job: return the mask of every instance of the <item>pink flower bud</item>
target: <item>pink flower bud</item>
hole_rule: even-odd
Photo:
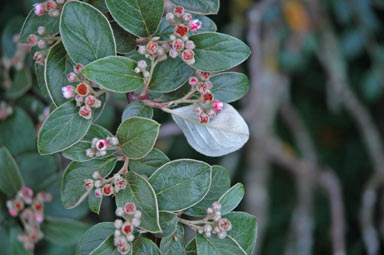
[[[88,85],[84,83],[81,83],[77,85],[76,89],[76,93],[81,96],[87,96],[89,94],[90,90],[89,86]]]
[[[115,214],[120,217],[124,215],[124,209],[120,207],[119,206],[116,210]]]
[[[171,49],[169,52],[170,57],[175,58],[177,57],[179,53],[174,49]]]
[[[177,25],[175,29],[175,33],[181,37],[185,36],[188,32],[188,27],[184,25],[180,24],[178,25]]]
[[[37,45],[38,41],[38,37],[36,35],[32,34],[31,33],[28,37],[28,43],[30,46],[34,46]]]
[[[195,53],[191,50],[187,50],[189,49],[185,50],[182,54],[182,58],[186,63],[191,65],[195,63],[194,54]]]
[[[118,219],[114,221],[114,225],[116,229],[120,229],[122,227],[123,223],[123,221],[119,219]]]
[[[219,239],[225,239],[227,235],[227,233],[223,231],[224,232],[219,232],[217,235]]]
[[[77,95],[75,97],[76,104],[79,108],[83,103],[84,101],[84,97]]]
[[[146,61],[142,60],[141,60],[139,61],[138,62],[137,67],[142,71],[143,71],[147,68],[147,64]]]
[[[56,5],[55,1],[49,1],[45,2],[45,8],[47,11],[51,11],[56,9]]]
[[[34,59],[39,62],[42,60],[43,60],[43,56],[41,52],[40,53],[39,51],[34,54]]]
[[[126,205],[125,203],[124,210],[128,215],[133,215],[135,213],[136,209],[136,205],[133,203],[127,203]]]
[[[117,238],[116,238],[114,242],[116,246],[121,247],[127,244],[127,242],[125,238],[123,237],[119,237]]]
[[[185,11],[183,7],[179,6],[176,6],[174,9],[174,15],[177,17],[182,17]]]
[[[95,171],[94,173],[93,171],[92,178],[96,180],[97,179],[101,178],[100,172],[99,171]]]
[[[174,41],[173,41],[172,45],[173,49],[175,49],[177,51],[182,51],[184,48],[184,42],[182,40],[178,39]]]
[[[101,198],[103,195],[102,190],[99,188],[95,190],[95,196]]]
[[[207,92],[201,96],[201,100],[202,98],[203,103],[208,104],[206,103],[211,103],[214,99],[213,94],[211,92]]]
[[[76,74],[72,72],[68,74],[67,78],[69,82],[74,82],[78,80],[78,78]]]
[[[206,114],[204,113],[200,115],[200,123],[202,124],[210,122],[209,121],[209,116]]]
[[[45,7],[44,4],[40,3],[35,3],[33,6],[35,15],[40,16],[44,15],[45,11]]]
[[[185,13],[183,17],[184,22],[187,22],[191,20],[192,18],[192,14],[190,13]]]
[[[96,145],[96,149],[99,151],[103,151],[107,150],[108,144],[108,143],[105,139],[101,139],[97,141]]]
[[[75,88],[72,86],[69,85],[67,86],[62,87],[62,93],[64,98],[67,99],[72,99],[75,95]]]
[[[158,50],[159,47],[157,43],[153,42],[149,42],[146,47],[148,53],[152,54],[156,54]]]
[[[84,67],[82,64],[78,64],[74,66],[74,71],[76,74],[80,74],[82,70]]]
[[[39,223],[42,223],[44,220],[44,215],[39,213],[36,213],[34,216],[34,220]]]
[[[216,115],[216,111],[215,111],[211,109],[211,110],[208,111],[208,115],[212,120]]]
[[[202,111],[201,107],[198,107],[198,106],[193,109],[195,110],[193,110],[196,115],[199,116],[201,115]]]
[[[82,106],[79,111],[79,115],[85,119],[91,119],[92,115],[92,109],[88,106]]]
[[[24,209],[24,203],[21,201],[15,201],[15,204],[14,204],[17,211],[20,211]]]
[[[43,210],[43,204],[39,202],[35,202],[34,204],[33,202],[33,210],[37,212],[39,212]]]
[[[123,224],[122,228],[122,232],[126,235],[128,235],[132,233],[133,232],[133,228],[132,224],[131,224],[127,222]]]
[[[46,32],[46,30],[44,26],[39,26],[37,32],[39,35],[44,35]]]
[[[143,55],[146,54],[146,48],[143,46],[139,46],[138,49],[139,54]]]
[[[217,110],[215,111],[220,111],[222,110],[224,106],[223,102],[222,102],[219,100],[215,100],[213,105],[213,109]]]
[[[136,210],[133,216],[135,216],[133,217],[139,219],[143,216],[142,215],[141,211],[137,210]]]
[[[114,193],[114,189],[112,185],[108,184],[106,184],[103,188],[103,193],[105,196],[109,196],[113,194]]]
[[[207,214],[208,215],[214,214],[213,213],[213,209],[211,208],[207,208],[206,212]]]
[[[119,178],[115,178],[114,183],[115,187],[120,190],[122,190],[126,188],[127,182],[124,178],[120,177]]]
[[[135,238],[136,237],[132,234],[131,234],[126,237],[128,241],[129,242],[133,242]]]
[[[135,227],[136,227],[140,226],[141,222],[141,220],[137,218],[134,218],[130,221],[132,221],[132,225]]]
[[[200,79],[205,81],[210,79],[211,74],[210,72],[200,71],[198,73]]]
[[[131,249],[129,244],[128,243],[118,248],[119,252],[122,254],[128,254],[130,250]]]
[[[200,20],[196,19],[195,19],[193,20],[192,20],[188,23],[190,30],[195,32],[201,29],[202,24]]]
[[[190,77],[189,82],[190,85],[192,86],[196,86],[198,83],[198,78],[196,77]]]
[[[194,47],[196,47],[194,42],[190,40],[186,41],[185,47],[188,49],[192,50],[196,48]]]
[[[203,82],[200,82],[197,87],[197,91],[201,93],[206,93],[208,91],[208,87],[207,83]]]
[[[31,204],[27,202],[28,201],[26,200],[31,201],[33,197],[33,190],[31,188],[24,186],[22,188],[21,186],[20,193],[21,197],[25,200],[27,204]]]
[[[170,22],[171,22],[175,19],[175,15],[172,13],[170,12],[166,14],[166,20]]]
[[[219,220],[218,225],[220,229],[226,231],[230,231],[232,229],[232,225],[230,221],[226,218],[223,218]]]
[[[97,100],[94,96],[90,95],[86,97],[85,100],[85,104],[91,107],[94,107],[96,103],[96,99]]]
[[[85,188],[87,188],[85,189],[89,191],[90,190],[94,187],[94,181],[91,179],[86,179],[84,185]]]
[[[56,18],[60,16],[60,11],[56,9],[54,10],[52,10],[48,12],[49,16],[54,17]]]
[[[18,215],[18,211],[15,209],[9,209],[9,213],[12,217],[16,217]]]

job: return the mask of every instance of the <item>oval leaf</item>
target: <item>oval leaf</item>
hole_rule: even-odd
[[[90,179],[92,175],[95,171],[99,171],[101,176],[104,177],[108,176],[111,172],[116,164],[117,160],[115,157],[113,157],[103,160],[93,160],[93,161],[78,163],[80,162],[73,162],[69,164],[65,171],[63,178],[61,193],[61,197],[64,207],[68,209],[73,208],[80,204],[86,197],[90,193],[84,187],[84,180]]]
[[[38,27],[40,26],[44,26],[46,30],[47,33],[50,34],[55,35],[59,30],[59,23],[60,19],[48,15],[48,13],[44,14],[45,15],[39,16],[35,15],[33,10],[31,10],[28,15],[24,23],[20,33],[20,42],[25,43],[27,43],[28,36],[31,34],[37,34]]]
[[[32,84],[32,75],[29,69],[25,67],[20,70],[16,71],[14,79],[13,79],[11,88],[7,91],[5,95],[6,97],[11,99],[15,99],[23,95],[24,94],[31,88]]]
[[[143,85],[144,81],[142,75],[134,72],[135,67],[136,69],[137,63],[133,60],[126,57],[114,56],[110,56],[93,62],[84,67],[82,72],[85,77],[95,82],[100,85],[104,88],[110,91],[118,93],[124,93],[136,90]]]
[[[63,86],[70,85],[75,86],[74,84],[69,82],[67,78],[68,74],[73,71],[74,64],[71,60],[66,51],[62,43],[58,43],[51,48],[48,53],[46,60],[45,71],[44,69],[45,82],[48,93],[54,105],[58,106],[68,101],[63,97],[62,90],[61,90]]]
[[[1,191],[8,196],[11,197],[15,196],[19,190],[24,184],[19,168],[14,159],[10,153],[7,148],[3,147],[0,150],[0,191]]]
[[[168,111],[174,116],[172,116],[177,125],[181,128],[189,143],[195,150],[207,156],[216,157],[222,156],[233,152],[241,148],[249,140],[249,130],[247,124],[238,112],[229,104],[224,104],[224,109],[218,113],[216,117],[207,124],[200,124],[198,117],[193,112],[194,106],[192,105]]]
[[[65,48],[68,54],[75,63],[79,63],[85,65],[97,59],[112,55],[116,55],[116,46],[111,26],[107,19],[99,10],[92,6],[83,2],[73,1],[65,4],[62,11],[60,23],[60,34]]]
[[[143,158],[136,160],[131,160],[129,163],[129,168],[139,174],[145,175],[149,177],[150,176],[160,167],[166,163],[169,162],[169,159],[164,153],[157,149],[153,149],[150,153]]]
[[[175,90],[182,86],[189,78],[193,74],[193,69],[186,64],[179,58],[174,59],[170,58],[166,61],[160,62],[155,68],[151,81],[149,88],[151,91],[158,92],[170,92]]]
[[[129,172],[127,176],[127,180],[128,184],[126,189],[119,192],[116,196],[116,203],[118,207],[123,207],[127,203],[134,203],[138,210],[142,211],[142,216],[140,228],[153,233],[161,232],[161,228],[159,222],[159,213],[158,204],[157,200],[156,195],[152,187],[146,179],[140,175],[133,172]]]
[[[155,121],[148,119],[140,117],[133,117],[126,120],[122,123],[118,129],[117,134],[118,139],[122,149],[124,155],[131,159],[138,159],[143,157],[147,155],[153,148],[159,133],[159,129],[160,125]]]
[[[111,222],[104,222],[93,226],[86,232],[80,240],[76,248],[76,255],[88,255],[92,254],[93,251],[97,249],[101,246],[108,240],[110,236],[112,236],[115,229],[114,224]]]
[[[123,112],[122,117],[122,121],[124,121],[132,117],[138,116],[139,117],[150,118],[150,120],[153,116],[153,111],[152,107],[147,106],[141,101],[134,101],[127,105]]]
[[[133,244],[133,254],[136,255],[160,255],[160,252],[157,246],[154,242],[149,239],[145,238],[138,238]]]
[[[257,234],[257,223],[256,218],[252,215],[242,212],[232,212],[225,216],[232,224],[232,229],[228,233],[228,235],[238,242],[241,247],[245,250],[248,255],[254,254],[256,244]]]
[[[232,238],[228,237],[224,239],[220,239],[215,235],[209,238],[203,235],[197,234],[196,235],[197,252],[198,254],[221,255],[247,255],[245,251],[241,248],[239,244],[235,241]]]
[[[178,217],[176,214],[164,212],[160,212],[160,220],[159,220],[162,231],[162,233],[156,233],[156,236],[163,237],[167,237],[171,235],[176,231],[178,224]]]
[[[78,112],[79,110],[72,102],[68,102],[63,104],[54,110],[44,122],[40,130],[38,140],[38,149],[41,155],[47,154],[51,154],[62,151],[70,147],[82,139],[86,134],[92,123],[92,119],[88,120],[81,117]]]
[[[238,183],[222,195],[222,196],[219,200],[222,206],[221,211],[222,215],[224,215],[230,212],[236,208],[240,203],[242,200],[244,196],[244,186],[240,183]]]
[[[228,171],[224,168],[220,166],[212,166],[212,183],[209,192],[201,202],[185,211],[185,214],[196,217],[202,217],[206,216],[206,209],[211,206],[214,202],[218,201],[223,194],[230,188],[230,177]]]
[[[217,14],[219,10],[220,5],[220,1],[218,0],[172,0],[170,1],[176,5],[177,5],[185,7],[187,10],[196,13],[209,15],[207,14]]]
[[[197,49],[194,49],[196,62],[192,66],[197,69],[207,71],[224,71],[229,69],[238,65],[244,61],[249,57],[250,53],[250,49],[245,43],[238,39],[234,37],[225,34],[217,33],[211,33],[203,33],[196,35],[190,37],[190,40],[194,41]]]
[[[164,165],[160,168],[151,176],[149,180],[156,192],[158,198],[160,210],[164,211],[173,212],[181,211],[193,206],[201,201],[205,197],[209,190],[212,178],[212,168],[206,163],[199,161],[184,159],[182,160],[178,160],[172,161]]]
[[[236,101],[240,99],[248,92],[249,88],[249,81],[246,75],[240,73],[232,72],[222,73],[212,76],[210,80],[214,85],[211,91],[214,95],[215,98],[224,102],[228,103]]]
[[[116,22],[112,22],[111,24],[115,38],[116,42],[117,50],[118,53],[122,54],[126,54],[136,49],[136,37],[133,35],[129,33],[119,26]]]
[[[106,0],[107,6],[112,16],[117,23],[123,28],[129,32],[139,37],[147,37],[151,35],[156,31],[159,24],[162,16],[163,16],[164,2],[163,0]]]
[[[162,255],[178,255],[183,254],[184,250],[184,227],[180,224],[177,225],[177,230],[171,235],[162,239],[160,245],[160,251]]]

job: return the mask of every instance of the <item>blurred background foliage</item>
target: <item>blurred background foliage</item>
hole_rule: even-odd
[[[237,69],[250,75],[251,87],[249,95],[237,104],[250,124],[252,135],[250,143],[242,150],[222,158],[207,158],[193,151],[166,114],[156,111],[155,119],[164,123],[157,147],[163,150],[171,159],[186,158],[200,159],[212,164],[221,164],[231,171],[233,182],[241,181],[246,183],[247,198],[241,206],[243,210],[256,215],[260,226],[257,254],[268,255],[285,254],[289,255],[304,254],[383,254],[384,218],[383,174],[384,162],[383,148],[384,108],[384,68],[384,0],[260,0],[222,0],[219,15],[211,18],[217,23],[219,31],[231,34],[248,42],[253,51],[252,58]],[[23,20],[33,4],[33,0],[2,0],[0,10],[0,29],[2,36],[2,56],[12,57],[16,49],[12,38],[20,28]],[[14,102],[32,117],[36,127],[48,101],[38,88],[34,77],[33,88],[24,96]],[[112,131],[118,126],[125,97],[113,96],[99,122]],[[102,214],[101,218],[92,220],[108,220],[111,214]],[[29,55],[27,62],[30,70],[35,70]],[[104,205],[104,211],[110,211],[108,201]]]

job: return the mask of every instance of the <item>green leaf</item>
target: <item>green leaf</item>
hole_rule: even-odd
[[[178,219],[177,215],[172,213],[160,212],[160,220],[159,220],[162,231],[162,233],[156,233],[156,236],[163,237],[167,237],[171,235],[176,231],[178,223]]]
[[[129,164],[130,169],[138,173],[139,174],[143,174],[149,177],[150,176],[160,167],[166,163],[169,162],[169,159],[164,153],[157,149],[153,149],[149,154],[142,158],[137,160],[131,160]]]
[[[212,175],[212,167],[203,162],[194,160],[183,159],[169,162],[161,167],[151,176],[149,180],[156,192],[159,203],[159,207],[161,211],[173,212],[182,211],[200,202],[207,194],[211,185]]]
[[[80,162],[71,162],[66,169],[64,174],[61,193],[61,197],[64,207],[69,209],[75,207],[81,203],[85,199],[89,193],[84,187],[84,180],[92,178],[92,174],[96,171],[99,171],[101,176],[104,177],[108,176],[111,172],[116,164],[117,160],[115,157],[112,157],[107,159],[101,160],[93,160],[93,161],[78,163]]]
[[[106,129],[101,126],[94,124],[92,124],[87,133],[81,140],[81,141],[77,143],[71,147],[63,151],[63,156],[73,161],[82,162],[84,162],[92,160],[92,158],[89,158],[86,154],[86,150],[92,147],[92,139],[94,138],[105,139],[108,137],[112,137],[113,135]],[[96,159],[105,158],[111,156],[115,151],[109,149],[105,157],[101,157]]]
[[[206,216],[206,209],[211,206],[214,202],[218,201],[223,194],[230,188],[230,177],[228,171],[224,168],[220,166],[212,166],[212,183],[209,192],[201,202],[185,211],[185,214],[196,217],[202,217]]]
[[[17,47],[17,45],[14,41],[14,36],[18,34],[23,23],[23,18],[19,17],[14,17],[7,23],[2,32],[1,40],[2,46],[2,55],[7,58],[12,59],[15,55]]]
[[[215,32],[217,31],[217,27],[215,23],[209,18],[206,16],[198,15],[194,14],[192,15],[193,19],[198,19],[201,21],[202,25],[200,29],[199,30],[195,32],[193,31],[189,31],[189,35],[194,35],[206,32]],[[175,28],[172,25],[169,21],[168,22],[164,16],[161,20],[159,27],[155,34],[155,35],[160,37],[160,40],[169,40],[169,36],[174,33]]]
[[[133,244],[133,254],[136,255],[160,255],[160,252],[156,244],[149,239],[145,238],[138,238]]]
[[[214,95],[215,98],[224,102],[229,103],[236,101],[240,99],[248,92],[249,88],[249,81],[246,75],[240,73],[232,72],[222,73],[212,76],[210,80],[214,85],[211,91]]]
[[[152,107],[147,106],[141,101],[134,101],[127,105],[123,112],[122,117],[122,121],[124,121],[132,117],[139,116],[137,117],[142,117],[151,119],[153,116],[153,111]]]
[[[200,124],[199,118],[193,113],[194,105],[191,105],[167,111],[171,113],[173,118],[176,123],[182,130],[187,139],[188,143],[197,151],[207,156],[216,157],[222,156],[233,152],[242,148],[249,138],[249,129],[247,124],[240,114],[230,105],[225,103],[222,111],[218,113],[216,117],[207,124]]]
[[[163,0],[139,0],[141,1],[133,0],[106,0],[107,6],[112,16],[117,23],[123,28],[129,32],[139,37],[147,37],[151,35],[156,31],[159,24],[162,16],[163,16],[164,2]]]
[[[162,255],[179,255],[184,254],[184,227],[180,224],[177,225],[177,230],[171,235],[162,239],[160,245],[160,251]]]
[[[44,182],[41,180],[47,179],[55,175],[58,166],[57,164],[56,157],[52,155],[42,156],[36,153],[27,153],[29,154],[24,154],[16,158],[17,165],[19,166],[21,174],[24,180],[26,186],[30,187],[35,191],[40,191],[43,187]]]
[[[98,197],[96,197],[95,192],[90,192],[88,199],[89,209],[93,212],[97,214],[99,214],[102,202],[102,198]]]
[[[219,10],[220,5],[220,1],[218,0],[172,0],[170,1],[176,5],[181,6],[182,6],[188,10],[188,11],[201,14],[207,14],[205,15],[212,14],[217,14]]]
[[[24,185],[22,177],[20,173],[19,167],[17,166],[16,162],[10,153],[7,148],[3,147],[0,150],[0,191],[1,191],[8,196],[11,197],[15,196],[21,187]]]
[[[111,22],[111,24],[115,38],[116,42],[117,50],[120,54],[126,54],[136,49],[136,37],[133,35],[129,33],[122,28],[115,22]]]
[[[44,73],[46,87],[53,104],[56,106],[58,106],[68,101],[63,96],[62,91],[62,87],[68,85],[77,86],[73,83],[70,83],[67,78],[68,74],[73,71],[74,64],[67,53],[62,43],[56,43],[49,51],[46,59],[46,63]]]
[[[19,107],[14,107],[14,113],[5,120],[1,121],[0,119],[0,144],[7,147],[11,153],[15,156],[27,152],[31,152],[36,150],[36,141],[35,128],[34,124],[28,115]]]
[[[10,99],[15,99],[21,96],[27,92],[32,86],[32,75],[28,68],[25,67],[21,69],[16,71],[15,76],[12,82],[12,85],[10,89],[6,91],[5,96]]]
[[[181,58],[174,59],[170,58],[165,61],[159,63],[155,68],[149,88],[151,91],[158,92],[170,92],[175,90],[182,86],[189,78],[192,74],[194,70],[186,64],[184,62]]]
[[[116,250],[116,248],[114,244],[114,236],[112,235],[107,239],[96,249],[89,255],[110,255],[119,254],[118,252],[114,253]]]
[[[64,207],[61,200],[61,190],[60,188],[62,184],[63,176],[63,172],[61,172],[51,179],[47,180],[47,184],[45,180],[43,183],[45,186],[42,191],[50,193],[52,196],[52,201],[44,205],[44,211],[46,215],[51,217],[60,218],[80,219],[84,217],[89,211],[88,205],[87,203],[83,203],[75,208],[69,210]]]
[[[87,0],[86,2],[90,4],[98,9],[103,12],[108,11],[108,9],[107,8],[104,0]]]
[[[246,252],[242,249],[238,243],[229,237],[226,238],[221,240],[217,236],[213,235],[213,236],[209,238],[203,235],[197,234],[196,235],[197,252],[198,254],[221,255],[246,255]]]
[[[224,215],[230,212],[236,208],[242,200],[244,196],[244,188],[243,184],[239,183],[232,187],[226,192],[225,192],[219,200],[222,206],[221,211],[222,215]]]
[[[80,116],[78,112],[79,110],[74,104],[73,102],[68,102],[63,104],[54,110],[44,122],[40,130],[38,140],[38,149],[41,155],[47,154],[51,154],[63,151],[70,147],[82,139],[86,134],[92,123],[92,119],[87,120]]]
[[[10,253],[10,246],[9,235],[3,226],[1,229],[0,227],[0,247],[2,247],[2,249],[0,251],[0,255],[9,255]]]
[[[133,117],[126,120],[119,126],[117,133],[118,138],[124,155],[131,159],[138,159],[146,156],[153,148],[159,133],[160,124],[153,120],[140,117]]]
[[[97,59],[112,55],[116,55],[116,45],[111,27],[107,19],[99,10],[92,6],[83,2],[73,1],[65,4],[62,10],[60,25],[60,34],[65,48],[68,54],[75,63],[79,63],[85,65]]]
[[[95,225],[88,230],[83,236],[80,240],[76,248],[76,255],[90,255],[95,250],[99,247],[102,246],[113,233],[115,229],[114,224],[111,222],[104,222]]]
[[[197,255],[196,239],[192,239],[187,245],[185,249],[185,251],[186,255]]]
[[[190,37],[190,40],[194,41],[197,49],[194,49],[196,62],[192,66],[197,69],[207,71],[224,71],[236,66],[242,63],[249,57],[250,53],[250,49],[245,43],[238,39],[228,35],[219,33],[212,33],[208,32],[195,35]]]
[[[10,230],[10,255],[32,255],[33,253],[33,251],[26,250],[23,245],[18,239],[18,235],[21,234],[22,230],[21,231],[20,227],[12,226]]]
[[[89,225],[82,222],[69,219],[51,218],[47,218],[42,226],[42,230],[46,239],[56,245],[60,246],[64,246],[75,245],[81,237],[86,231],[89,227]]]
[[[37,83],[41,94],[44,98],[47,98],[49,96],[47,88],[45,81],[45,66],[41,66],[40,64],[35,63],[35,71]]]
[[[228,233],[228,235],[238,242],[241,247],[245,250],[248,255],[254,254],[256,244],[257,234],[257,223],[256,218],[252,215],[242,212],[232,212],[225,216],[232,224],[232,229]]]
[[[159,222],[159,212],[157,199],[154,191],[152,187],[148,181],[144,177],[133,172],[129,172],[127,176],[127,180],[128,184],[126,189],[119,192],[116,196],[116,203],[118,207],[123,207],[127,203],[133,203],[136,205],[137,209],[141,211],[142,215],[140,228],[154,233],[161,232],[161,228]]]
[[[137,63],[133,60],[127,57],[115,56],[109,56],[111,57],[106,57],[93,62],[84,67],[82,72],[85,77],[95,82],[100,85],[107,90],[118,93],[125,93],[133,91],[137,89],[143,85],[144,81],[142,75],[134,72],[135,67],[136,69]]]
[[[52,17],[47,14],[40,16],[35,15],[33,10],[31,10],[28,15],[24,23],[20,33],[20,42],[27,43],[28,36],[31,34],[37,34],[38,27],[40,26],[44,26],[46,30],[47,33],[54,35],[58,33],[59,31],[59,18]]]

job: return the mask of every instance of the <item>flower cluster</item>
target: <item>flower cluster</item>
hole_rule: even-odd
[[[114,146],[118,146],[119,144],[117,137],[108,137],[105,139],[94,138],[92,139],[91,148],[87,149],[86,152],[86,156],[90,158],[99,157],[103,157],[107,154],[107,150]]]
[[[169,48],[167,44],[161,45],[160,46],[158,42],[160,38],[158,37],[153,37],[146,45],[142,45],[138,47],[138,53],[145,56],[148,59],[154,58],[158,58],[159,60],[157,61],[163,61],[167,59],[167,53],[169,50]],[[143,74],[144,78],[148,78],[150,73],[146,71],[147,65],[142,62],[139,66],[139,62],[137,67],[134,71],[138,73],[143,72]]]
[[[23,186],[19,191],[15,199],[7,201],[7,205],[9,213],[13,218],[19,216],[20,220],[23,224],[24,232],[18,236],[19,241],[23,243],[25,249],[29,250],[33,250],[37,242],[43,238],[43,234],[40,227],[45,218],[44,211],[44,203],[52,200],[52,196],[48,193],[39,192],[35,197],[31,188]]]
[[[100,198],[104,196],[109,196],[117,194],[119,191],[125,189],[127,185],[127,181],[120,175],[121,172],[114,175],[113,177],[109,178],[102,178],[99,171],[95,171],[92,175],[92,179],[86,179],[84,182],[84,188],[90,192],[93,188],[97,188],[95,190],[95,195]]]
[[[72,1],[70,0],[60,0],[52,1],[54,0],[50,0],[42,3],[35,3],[33,6],[33,8],[35,15],[40,16],[45,15],[43,14],[48,13],[49,16],[54,17],[59,17],[61,12],[62,7],[66,1],[67,2]]]
[[[210,80],[211,73],[207,72],[199,71],[197,73],[197,77],[193,76],[189,79],[189,83],[193,89],[200,93],[200,100],[203,105],[198,105],[194,108],[194,112],[200,119],[200,123],[208,123],[210,119],[212,119],[216,116],[218,112],[222,110],[224,105],[220,100],[214,100],[214,96],[211,90],[213,88],[213,84]]]
[[[202,23],[199,19],[193,19],[192,14],[185,12],[184,7],[176,6],[173,12],[166,13],[166,18],[174,27],[174,33],[170,37],[170,44],[171,48],[169,51],[169,56],[173,58],[180,56],[186,63],[191,65],[195,63],[195,54],[193,50],[195,49],[195,45],[193,41],[189,40],[188,34],[190,31],[195,32],[201,29]]]
[[[98,99],[99,93],[94,90],[87,80],[82,78],[81,72],[84,65],[78,64],[74,66],[74,72],[69,73],[67,77],[69,82],[73,83],[75,82],[79,82],[76,87],[69,85],[62,87],[62,91],[63,97],[67,99],[71,99],[75,98],[76,104],[79,108],[79,115],[85,119],[92,119],[92,108],[101,108],[101,101]]]
[[[147,70],[147,64],[145,60],[141,60],[139,61],[138,62],[137,67],[133,70],[137,73],[143,73],[143,77],[145,78],[149,78],[150,74]]]
[[[116,247],[117,245],[118,251],[122,254],[126,254],[130,251],[131,247],[130,243],[135,239],[134,232],[135,228],[139,227],[141,223],[141,218],[142,214],[141,211],[137,210],[135,203],[126,203],[123,208],[120,207],[116,209],[116,216],[123,217],[125,221],[119,219],[115,220],[114,224],[115,228],[114,237],[114,243]]]
[[[45,49],[48,47],[52,46],[57,40],[53,35],[47,33],[46,28],[43,26],[39,26],[37,30],[37,35],[35,34],[30,34],[28,37],[28,42],[29,46],[33,47],[36,46],[41,49]],[[34,60],[35,60],[37,64],[44,65],[45,58],[48,52],[48,50],[45,50],[41,51],[36,51],[34,55]]]
[[[231,230],[232,229],[232,225],[230,221],[226,218],[222,218],[221,211],[220,212],[222,205],[218,202],[214,202],[211,207],[207,208],[207,214],[206,219],[208,220],[204,226],[198,228],[198,232],[205,235],[205,236],[209,237],[213,234],[217,235],[219,239],[225,239],[227,235],[227,232]]]
[[[8,116],[12,115],[13,113],[13,108],[4,101],[0,101],[0,120],[4,120],[8,118]]]

